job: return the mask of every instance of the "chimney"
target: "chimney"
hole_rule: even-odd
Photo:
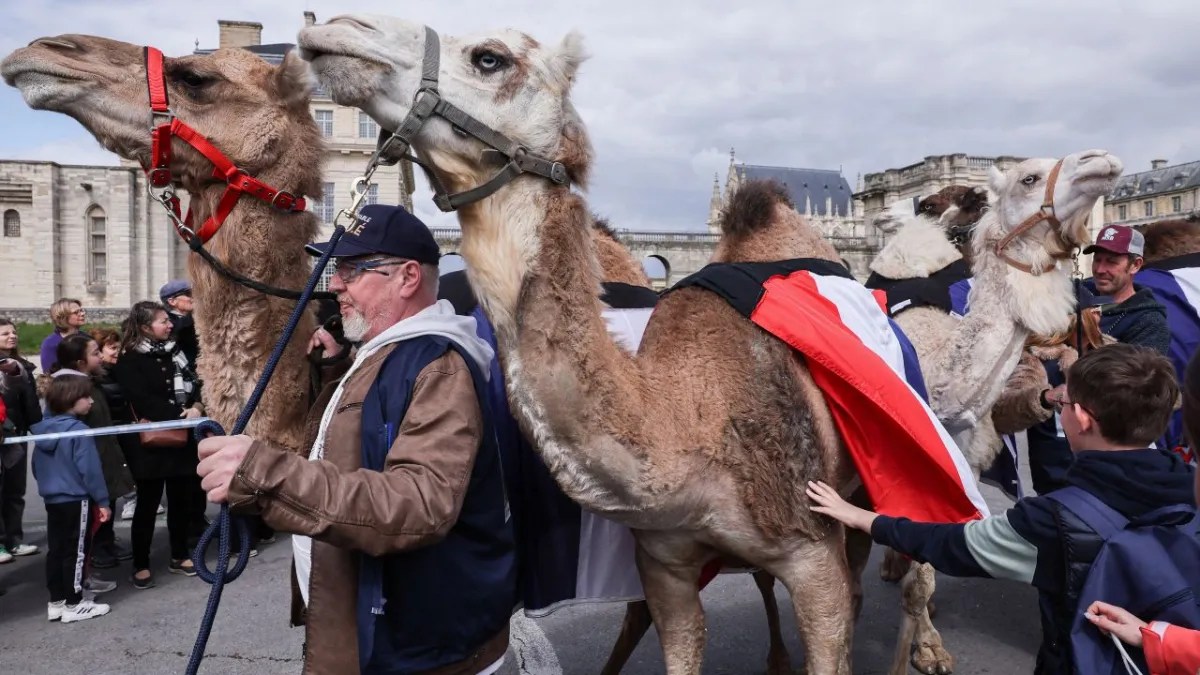
[[[1167,165],[1168,160],[1164,159],[1155,159],[1151,161],[1152,169],[1153,170],[1161,169]]]
[[[236,48],[260,45],[261,41],[262,23],[225,20],[219,20],[219,48]]]
[[[306,11],[303,13],[304,19],[304,26],[309,27],[315,25],[316,21],[315,13],[311,11]]]

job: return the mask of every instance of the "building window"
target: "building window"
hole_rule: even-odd
[[[1181,196],[1173,196],[1172,199],[1172,211],[1175,213],[1180,213],[1182,209],[1182,201]]]
[[[334,200],[334,190],[335,184],[331,182],[326,182],[322,184],[322,198],[313,200],[313,212],[322,223],[331,223],[334,219],[335,215]]]
[[[88,279],[89,284],[104,284],[107,280],[106,227],[106,217],[102,207],[94,206],[87,211],[86,221],[87,225],[89,254]]]
[[[378,135],[378,127],[374,120],[369,117],[366,113],[358,112],[358,136],[361,138],[376,138]]]
[[[1144,216],[1149,217],[1154,215],[1153,210],[1153,201],[1148,200],[1143,203]]]
[[[330,283],[334,273],[334,266],[331,261],[322,272],[322,276],[318,283],[316,290],[323,292],[328,291]]]
[[[329,110],[317,110],[313,112],[314,118],[323,137],[333,137],[333,111]]]
[[[3,233],[5,237],[21,237],[20,226],[20,217],[18,212],[12,208],[4,212],[3,217]]]
[[[378,204],[378,184],[373,183],[369,185],[365,200],[366,204]]]
[[[1118,205],[1118,214],[1117,221],[1123,221],[1127,219],[1127,205]]]

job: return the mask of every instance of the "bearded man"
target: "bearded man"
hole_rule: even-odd
[[[330,290],[336,293],[346,338],[359,346],[344,375],[327,385],[309,413],[307,458],[247,436],[209,438],[201,442],[199,472],[210,501],[230,504],[236,512],[259,515],[275,530],[294,533],[293,623],[306,625],[305,673],[424,673],[442,675],[484,675],[500,669],[508,642],[508,621],[517,599],[513,535],[487,392],[493,350],[477,335],[475,318],[457,315],[449,301],[437,301],[439,247],[426,225],[399,206],[368,205],[360,212],[361,225],[336,243]],[[312,338],[331,357],[343,348],[323,329]],[[323,254],[329,243],[309,245],[309,253]]]

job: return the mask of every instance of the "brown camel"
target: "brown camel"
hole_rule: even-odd
[[[223,49],[209,55],[165,58],[164,69],[170,104],[175,115],[205,136],[243,171],[267,184],[296,195],[319,196],[322,139],[308,111],[309,77],[306,64],[292,53],[277,67],[242,49]],[[0,65],[5,82],[20,89],[30,107],[64,113],[78,120],[103,146],[125,158],[150,166],[151,144],[146,70],[141,46],[84,34],[38,39],[11,54]],[[196,299],[195,320],[202,348],[197,372],[204,382],[204,401],[209,415],[229,429],[247,398],[293,308],[293,301],[269,297],[231,282],[192,253],[188,262]],[[317,233],[317,220],[310,212],[286,213],[245,195],[206,247],[229,267],[268,285],[301,289],[312,268],[302,249]],[[302,424],[309,397],[304,337],[314,331],[313,319],[306,317],[288,348],[247,433],[270,437],[285,448],[298,449],[302,441]],[[213,211],[227,184],[213,177],[213,165],[190,146],[175,139],[171,169],[179,188],[187,192],[198,224]]]
[[[624,353],[605,332],[595,291],[599,277],[584,201],[562,186],[524,174],[487,197],[458,209],[472,284],[497,330],[511,402],[561,488],[581,505],[625,523],[635,530],[638,565],[669,673],[699,672],[705,625],[696,586],[702,565],[719,556],[742,560],[770,572],[787,586],[804,639],[809,674],[850,672],[850,580],[839,527],[813,515],[801,491],[805,480],[822,476],[843,487],[854,476],[823,399],[799,357],[748,322],[722,300],[695,287],[673,292],[658,305],[636,358]],[[512,30],[468,38],[444,38],[438,50],[441,97],[523,145],[529,155],[559,162],[576,185],[584,182],[591,157],[586,132],[567,96],[583,54],[576,34],[551,48]],[[427,32],[419,25],[386,17],[353,15],[301,31],[301,51],[338,102],[364,108],[386,128],[398,128],[420,87]],[[715,259],[722,261],[766,261],[799,256],[838,262],[837,252],[796,214],[778,186],[751,184],[732,200]],[[416,135],[414,149],[443,185],[453,191],[469,190],[493,177],[493,158],[441,120],[433,120]],[[1066,161],[1053,202],[1061,217],[1076,212],[1086,192],[1094,202],[1098,162],[1110,170],[1105,154],[1083,154]],[[1055,266],[1044,244],[1052,229],[1045,222],[1017,234],[1006,252],[1044,272]],[[1037,209],[1041,199],[1008,184],[1005,215],[976,237],[988,243]],[[1012,181],[1029,187],[1050,168],[1038,162]]]

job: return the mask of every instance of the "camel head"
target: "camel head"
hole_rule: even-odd
[[[1102,150],[1090,150],[1063,157],[1057,178],[1047,196],[1048,178],[1058,161],[1053,159],[1029,159],[1004,172],[991,168],[990,186],[994,200],[977,225],[971,242],[973,254],[972,266],[976,279],[976,292],[981,284],[999,284],[995,289],[1013,319],[1034,334],[1053,335],[1066,330],[1075,306],[1070,264],[1058,264],[1088,240],[1086,220],[1097,199],[1111,192],[1122,170],[1120,159]],[[1051,204],[1057,224],[1038,217],[1047,201]]]
[[[1089,150],[1068,155],[1061,160],[1061,166],[1051,194],[1047,196],[1047,182],[1058,160],[1051,159],[1028,159],[1004,172],[994,167],[990,169],[989,186],[996,198],[990,212],[997,216],[982,220],[974,238],[975,255],[995,254],[995,247],[1012,233],[1016,235],[1005,247],[1003,253],[1017,263],[1029,266],[1035,275],[1055,268],[1057,260],[1068,257],[1073,249],[1086,245],[1088,240],[1087,219],[1097,199],[1111,192],[1123,168],[1120,159],[1104,150]],[[1026,220],[1040,213],[1044,202],[1052,205],[1053,215],[1060,223],[1056,226],[1045,220],[1019,233]]]
[[[960,245],[968,241],[972,230],[988,207],[988,197],[987,190],[981,187],[949,186],[936,193],[922,199],[918,202],[916,210],[918,214],[937,219],[951,241]]]
[[[584,128],[568,97],[578,67],[586,58],[579,33],[569,33],[558,46],[547,46],[516,30],[502,30],[466,37],[439,35],[438,90],[441,98],[524,147],[531,153],[564,164],[573,183],[584,183],[592,151]],[[335,17],[324,24],[304,28],[298,35],[299,50],[338,103],[361,108],[387,130],[395,131],[408,114],[421,87],[426,44],[426,28],[421,24],[385,16],[352,14]],[[457,131],[445,118],[432,117],[412,141],[415,153],[429,164],[449,190],[459,191],[479,186],[493,176],[501,165],[481,141]]]
[[[322,139],[308,111],[310,80],[305,62],[290,52],[280,66],[273,66],[245,49],[224,49],[208,54],[164,59],[164,71],[170,108],[178,118],[198,131],[248,174],[257,176],[278,165],[319,167]],[[96,36],[71,34],[37,39],[8,55],[0,65],[0,73],[8,84],[19,89],[30,108],[60,112],[77,120],[108,150],[146,166],[150,163],[151,146],[149,97],[143,47]],[[193,191],[211,180],[212,166],[200,153],[177,139],[173,142],[172,173]],[[319,194],[319,172],[305,169],[309,184],[292,182],[287,188],[311,195]]]

